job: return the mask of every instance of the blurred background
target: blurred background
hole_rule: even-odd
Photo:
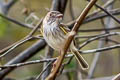
[[[53,0],[16,0],[15,4],[11,7],[10,8],[7,14],[5,14],[5,15],[18,21],[26,24],[26,20],[31,13],[34,13],[39,19],[43,18],[51,7],[52,1]],[[113,50],[101,52],[94,71],[92,78],[96,78],[103,77],[112,76],[118,74],[120,71],[120,49],[115,49]],[[22,27],[11,22],[1,17],[0,18],[0,49],[2,49],[10,45],[26,36],[31,30],[27,28]],[[27,65],[27,66],[20,67],[11,72],[7,77],[13,78],[17,80],[23,80],[33,76],[34,77],[38,75],[41,71],[43,66],[44,65],[40,63],[40,64]],[[63,74],[58,77],[58,80],[61,80],[63,77],[63,80],[76,80],[76,73],[77,71],[77,75],[81,76],[81,74],[76,68],[80,70],[77,64],[75,59],[73,59],[70,64],[65,67],[65,70],[70,70],[64,74]],[[37,41],[35,40],[34,40],[26,43],[15,49],[6,56],[0,61],[1,66],[2,65],[6,63],[12,59],[16,56],[34,43]],[[84,9],[88,2],[84,0],[72,0],[72,3],[73,11],[75,19],[79,16],[82,10]],[[80,30],[99,29],[104,28],[103,24],[100,18],[99,20],[92,21],[88,23],[83,24]],[[69,10],[70,4],[70,0],[68,0],[67,6],[65,12],[63,23],[67,23],[73,20],[73,19],[70,14],[70,8]],[[93,49],[97,48],[100,41],[98,40],[89,44],[82,49],[82,50],[86,50]],[[92,53],[83,55],[91,67],[91,65],[94,59],[96,53]],[[94,32],[79,32],[79,35],[82,36],[87,36],[94,35],[102,33],[102,31],[98,31]],[[30,59],[28,60],[34,60],[39,59],[42,57],[40,55],[44,56],[45,49],[44,49],[38,53]],[[104,23],[106,23],[112,25],[108,27],[114,27],[118,26],[119,27],[119,24],[113,20],[111,18],[111,22],[109,23],[106,22],[108,18],[103,18]],[[120,8],[120,2],[119,0],[115,0],[114,4],[112,5],[112,9],[116,9]],[[102,6],[103,5],[109,0],[99,0],[97,3]],[[108,43],[104,41],[101,43],[104,43],[104,47],[106,46],[115,45],[115,43],[111,42]],[[113,36],[115,37],[110,37],[111,39],[119,42],[120,38],[117,36]],[[77,40],[79,45],[86,39],[82,38]],[[0,0],[0,3],[7,3],[11,0]],[[98,8],[94,7],[93,7],[90,13],[91,13]],[[87,74],[83,74],[83,78],[85,79],[88,77]],[[91,70],[89,69],[85,72],[89,72]],[[119,18],[119,14],[115,17]],[[119,29],[118,30],[114,30],[115,33],[115,31],[119,32]],[[3,5],[1,4],[0,4],[1,7]],[[57,56],[56,53],[55,56]]]

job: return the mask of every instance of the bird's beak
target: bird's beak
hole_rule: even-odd
[[[63,16],[63,14],[59,14],[58,13],[57,18],[62,18]]]

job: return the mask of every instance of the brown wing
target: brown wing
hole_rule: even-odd
[[[69,31],[70,33],[70,30],[65,24],[61,23],[60,26],[60,28],[66,35]]]
[[[60,25],[64,30],[65,32],[63,33],[67,33],[70,32],[70,29],[67,27],[68,26],[62,23]],[[74,38],[73,41],[74,45],[76,45],[76,42]]]

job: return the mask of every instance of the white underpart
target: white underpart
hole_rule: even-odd
[[[53,22],[52,24],[49,25],[45,20],[43,21],[43,36],[44,38],[50,47],[51,46],[54,49],[58,51],[60,51],[63,47],[65,42],[66,35],[63,32],[61,33],[60,31],[62,30],[58,27],[58,24],[56,24],[56,22]],[[52,34],[53,31],[55,33],[55,31],[56,31],[56,34],[54,36]],[[63,36],[64,38],[62,38],[60,35],[65,35]],[[45,33],[47,32],[47,35]],[[56,29],[58,29],[56,30]],[[48,35],[48,36],[47,36]]]

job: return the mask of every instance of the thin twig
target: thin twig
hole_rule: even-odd
[[[44,48],[46,44],[44,40],[43,41],[42,39],[38,41],[34,44],[24,51],[22,52],[14,58],[5,64],[5,65],[9,65],[18,63],[23,62],[27,60],[36,54],[36,53]],[[0,72],[0,80],[2,80],[5,76],[16,68],[17,67],[13,68],[7,68],[1,71]]]
[[[9,17],[2,14],[0,14],[1,17],[9,21],[21,26],[22,27],[28,28],[31,29],[34,27],[32,26],[30,26],[20,22],[14,19]]]
[[[118,32],[111,32],[107,34],[102,34],[99,36],[88,39],[88,40],[79,46],[79,49],[83,48],[85,46],[89,43],[95,40],[106,37],[116,35],[120,35],[120,33]]]
[[[22,40],[18,41],[19,42],[15,44],[10,47],[6,52],[1,55],[0,54],[0,59],[6,56],[6,55],[17,47],[21,45],[30,40],[35,39],[39,39],[36,37],[29,37],[27,38],[26,38]]]
[[[105,29],[88,29],[90,30],[79,30],[79,32],[96,32],[101,31],[105,31]],[[120,26],[117,27],[109,28],[106,29],[107,30],[119,30],[120,28]]]
[[[94,57],[89,70],[88,75],[88,79],[92,78],[96,67],[98,61],[100,56],[101,52],[97,52]],[[105,43],[101,38],[99,41],[98,49],[103,47]]]
[[[31,61],[20,63],[14,64],[2,66],[0,66],[1,69],[9,68],[20,67],[27,65],[36,64],[41,63],[48,62],[56,60],[56,58],[51,58],[47,59],[37,60]]]
[[[113,19],[120,24],[120,20],[115,17],[105,9],[100,6],[97,4],[94,5],[103,11]],[[86,0],[89,1],[91,0]]]
[[[83,24],[91,22],[105,17],[108,17],[109,15],[105,13],[98,13],[96,14],[91,16],[87,16],[83,22]],[[108,12],[111,13],[113,15],[119,15],[120,13],[120,8],[115,9],[111,10]],[[75,20],[68,23],[67,24],[67,25],[70,29],[74,26],[75,22],[75,21]]]
[[[0,54],[2,54],[9,50],[9,49],[13,50],[10,48],[14,47],[15,47],[15,48],[29,40],[34,39],[41,39],[41,36],[40,35],[36,35],[36,36],[29,37],[25,37],[22,39],[6,47],[0,50]]]
[[[5,52],[4,54],[0,55],[0,58],[1,58],[7,55],[6,55],[17,47],[21,45],[27,41],[32,39],[37,39],[38,36],[35,37],[32,37],[33,34],[36,32],[37,29],[39,28],[41,25],[42,24],[42,19],[38,23],[33,29],[27,36],[21,40],[15,43],[14,43],[12,45],[10,45],[10,47],[8,47],[8,49],[7,48],[5,48],[2,51]],[[7,50],[6,49],[7,49]],[[5,50],[5,51],[4,50]],[[6,52],[5,51],[6,51]]]
[[[22,62],[28,59],[34,55],[36,54],[34,53],[36,53],[40,50],[44,48],[46,44],[44,40],[41,40],[37,42],[27,49],[13,59],[11,60],[6,64],[4,65],[8,65],[17,63]],[[0,72],[0,79],[2,79],[10,72],[16,68],[16,67],[12,68],[8,68],[1,71]],[[33,31],[32,35],[34,33]],[[39,26],[40,26],[40,25],[39,24]],[[35,30],[36,30],[36,29],[35,28]]]
[[[116,44],[120,44],[120,42],[110,39],[108,39],[108,41]]]
[[[54,50],[49,46],[46,46],[45,53],[45,57],[46,59],[51,58],[52,58],[54,54]],[[52,64],[50,65],[49,66],[46,71],[45,71],[41,77],[41,80],[45,80],[45,79],[50,73],[52,68]],[[44,63],[43,68],[44,69],[47,65],[49,62],[45,62],[47,63]]]
[[[94,5],[99,8],[107,14],[113,19],[120,24],[120,20],[115,17],[110,13],[108,11],[101,7],[97,4]]]
[[[0,13],[5,14],[3,15],[7,15],[10,9],[17,1],[18,0],[11,0],[6,3],[3,1],[0,2],[0,11],[1,9]]]
[[[85,18],[84,23],[87,23],[95,20],[109,16],[111,16],[105,13],[99,13],[93,16],[90,16],[86,17],[86,20]],[[112,15],[119,15],[120,13],[120,8],[116,9],[115,9],[107,11],[108,12]]]
[[[22,63],[11,64],[0,66],[0,69],[10,68],[21,67],[27,65],[35,64],[47,62],[53,61],[57,59],[58,58],[46,58],[48,59],[37,60],[24,62]],[[68,54],[70,55],[66,55],[65,58],[70,58],[74,56],[73,54]]]
[[[120,73],[116,75],[112,80],[120,80]]]
[[[112,4],[114,0],[109,0],[101,7],[105,8],[110,5],[111,5],[111,2]],[[92,11],[94,12],[87,15],[89,16],[93,16],[97,14],[102,10],[99,9],[95,11]]]
[[[46,65],[46,66],[36,78],[35,80],[40,80],[40,78],[42,75],[47,69],[55,60],[50,62]]]
[[[78,39],[81,38],[79,39],[84,38],[91,38],[99,36],[106,34],[104,33],[103,34],[91,35],[78,36],[80,35],[75,36],[76,39]]]
[[[97,52],[95,55],[91,64],[91,66],[88,73],[88,79],[92,78],[94,74],[98,61],[101,54],[101,52]],[[109,29],[108,31],[107,28],[111,28],[109,27],[113,25],[112,23],[112,25],[110,24],[111,22],[112,17],[111,19],[111,17],[107,17],[105,20],[101,19],[101,23],[103,24],[105,31],[105,33],[109,33]],[[99,40],[98,49],[104,47],[105,44],[108,44],[108,39],[110,38],[106,37],[105,40],[101,39]],[[106,7],[108,10],[111,10],[114,2],[114,0],[112,0],[110,4],[112,4]]]
[[[115,45],[107,47],[96,49],[89,50],[81,51],[80,52],[84,54],[92,53],[105,51],[114,49],[119,48],[120,48],[120,44],[116,44],[118,45]]]
[[[38,27],[39,29],[42,24],[42,20],[44,19],[39,20],[39,22],[37,24],[29,34],[28,37],[33,35],[38,29]]]

